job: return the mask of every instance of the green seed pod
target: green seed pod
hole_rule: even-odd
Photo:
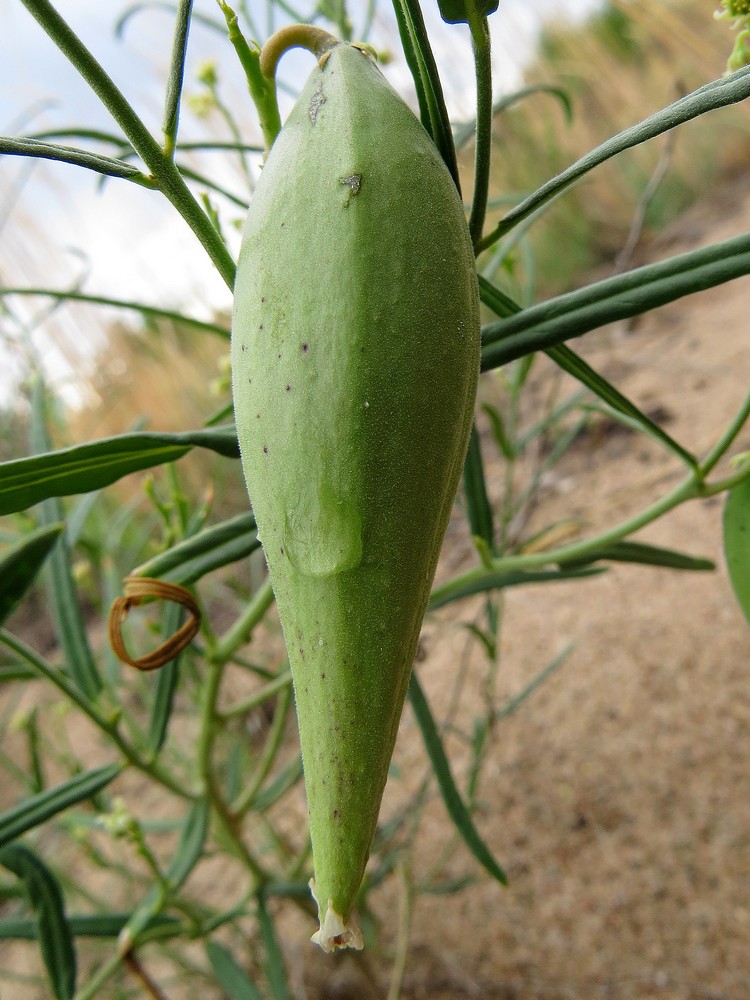
[[[232,373],[235,414],[245,476],[272,581],[292,669],[308,800],[315,877],[312,884],[322,926],[313,939],[326,950],[363,944],[352,911],[365,868],[439,552],[460,477],[473,415],[479,367],[479,302],[474,256],[462,205],[453,180],[421,124],[359,47],[335,42],[315,68],[266,160],[247,220],[238,266],[232,332]]]

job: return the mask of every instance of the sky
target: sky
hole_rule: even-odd
[[[61,287],[81,282],[84,291],[182,309],[207,319],[214,309],[231,307],[231,295],[206,260],[205,254],[176,212],[157,194],[116,179],[102,184],[93,173],[64,164],[0,156],[0,280],[5,287],[27,286]],[[115,130],[108,113],[18,0],[0,0],[0,134],[12,135],[73,126]],[[56,0],[56,7],[101,62],[155,134],[159,135],[166,63],[171,45],[172,14],[159,4],[151,4],[130,18],[119,38],[114,35],[114,22],[128,4],[95,0]],[[0,403],[7,403],[14,376],[21,372],[30,355],[42,356],[48,372],[71,402],[75,400],[77,372],[87,373],[103,345],[106,326],[113,318],[130,318],[122,313],[83,306],[58,308],[49,319],[49,299],[8,299],[12,315],[1,323],[6,338],[0,345]],[[517,88],[525,62],[532,56],[541,21],[552,14],[580,20],[599,4],[596,0],[503,0],[491,20],[495,95]],[[244,138],[252,142],[259,138],[253,109],[233,50],[224,37],[195,21],[190,34],[185,93],[200,92],[195,76],[203,60],[216,59],[223,98],[241,121]],[[423,8],[453,121],[473,116],[473,75],[467,26],[443,24],[433,0],[425,0]],[[380,0],[371,41],[397,56],[382,69],[396,88],[414,106],[413,84],[400,55],[390,4]],[[230,158],[206,154],[200,166],[241,197],[249,197],[246,182]],[[201,140],[210,126],[216,138],[228,138],[215,118],[207,124],[185,110],[180,123],[182,140]],[[298,86],[310,68],[309,55],[293,53],[282,62],[282,77]],[[243,209],[227,206],[222,216],[236,250]],[[195,0],[195,11],[217,19],[218,8],[213,0]],[[350,0],[349,8],[355,25],[363,16],[364,2]],[[266,3],[249,2],[250,11],[267,11]],[[290,107],[291,98],[282,101],[282,114]]]

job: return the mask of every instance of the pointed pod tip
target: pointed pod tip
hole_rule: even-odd
[[[311,940],[322,948],[323,952],[330,953],[347,948],[362,950],[364,946],[362,935],[359,926],[351,917],[346,921],[333,907],[332,900],[328,899],[326,906],[325,914],[320,920],[320,929],[312,936]],[[321,906],[315,892],[315,880],[311,878],[310,887],[313,896],[318,905],[319,915],[321,912]]]

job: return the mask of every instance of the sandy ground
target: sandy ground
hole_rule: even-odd
[[[746,1000],[750,997],[750,631],[732,597],[721,555],[721,500],[685,504],[642,534],[644,540],[715,559],[718,572],[688,574],[627,565],[583,582],[521,588],[507,593],[495,698],[499,706],[519,692],[549,662],[571,646],[566,662],[514,713],[499,721],[481,779],[477,825],[510,876],[507,889],[488,880],[452,833],[437,797],[427,807],[409,870],[373,894],[372,905],[393,931],[386,933],[382,953],[330,959],[307,944],[310,926],[292,912],[282,918],[294,1000],[363,1000],[385,997],[402,900],[399,885],[420,883],[445,848],[451,848],[447,874],[476,876],[476,884],[455,895],[415,895],[402,998],[514,1000]],[[747,393],[750,277],[665,308],[633,323],[599,331],[574,346],[680,440],[699,454],[707,451]],[[618,522],[674,487],[682,474],[675,461],[642,438],[604,426],[582,438],[546,481],[529,530],[572,521],[588,532]],[[452,710],[455,730],[468,730],[484,706],[487,663],[452,611],[429,621],[419,673],[437,718]],[[697,208],[647,251],[651,260],[750,230],[750,199],[739,185],[719,204]],[[407,708],[395,756],[401,775],[386,791],[384,817],[397,807],[411,776],[425,773],[421,736]],[[440,572],[451,573],[471,560],[465,531],[451,529]],[[447,736],[455,773],[464,776],[468,757],[464,741]],[[502,488],[502,464],[493,458],[487,470],[495,498]],[[555,374],[540,364],[538,393],[547,393]],[[750,432],[743,433],[734,450],[750,449]],[[16,997],[0,985],[2,1000]]]

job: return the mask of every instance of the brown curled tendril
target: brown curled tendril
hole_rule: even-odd
[[[141,671],[150,671],[160,668],[172,660],[187,647],[198,632],[201,618],[200,611],[192,594],[184,587],[154,578],[135,576],[124,577],[124,596],[115,598],[111,606],[108,619],[108,633],[111,647],[121,661]],[[132,607],[139,606],[152,600],[169,600],[182,606],[191,615],[182,626],[151,652],[141,657],[133,658],[126,649],[122,633],[122,627]]]

